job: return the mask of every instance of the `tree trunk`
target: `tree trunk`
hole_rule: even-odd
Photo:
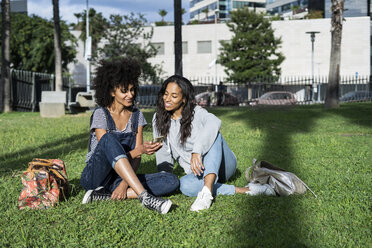
[[[1,79],[0,96],[1,100],[0,107],[0,111],[8,112],[12,112],[11,92],[10,77],[10,0],[2,0],[1,4],[2,14],[2,58]]]
[[[344,0],[332,0],[332,5],[331,9],[332,13],[331,26],[332,24],[331,31],[332,35],[331,46],[330,64],[328,85],[326,94],[325,103],[325,108],[339,108],[339,96],[340,74],[341,52],[342,29]]]
[[[62,74],[62,64],[61,43],[61,36],[60,28],[59,7],[59,0],[52,0],[53,4],[53,8],[54,28],[54,38],[55,58],[55,73],[56,91],[62,91],[63,89]]]
[[[182,68],[182,25],[181,0],[174,0],[174,20],[175,40],[175,74],[182,76],[183,75]]]

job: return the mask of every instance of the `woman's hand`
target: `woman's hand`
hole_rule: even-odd
[[[202,163],[201,156],[200,154],[196,153],[192,153],[191,162],[191,169],[195,176],[197,175],[199,176],[203,173],[204,167]]]
[[[153,143],[148,141],[146,141],[146,143],[145,141],[143,145],[142,143],[142,154],[152,155],[154,153],[162,147],[162,143],[160,142]]]
[[[112,199],[117,200],[125,200],[127,197],[127,193],[128,185],[125,181],[121,181],[121,182],[113,192],[111,196]]]

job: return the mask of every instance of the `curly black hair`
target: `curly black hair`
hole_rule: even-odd
[[[93,81],[93,89],[95,89],[95,96],[97,104],[102,107],[109,107],[113,102],[113,98],[111,94],[117,87],[123,87],[126,91],[131,83],[132,84],[135,92],[133,101],[134,100],[137,92],[138,86],[138,79],[141,73],[141,67],[138,61],[134,59],[126,58],[119,58],[112,60],[102,60],[99,65],[95,73],[95,77]]]
[[[185,101],[183,105],[182,114],[181,112],[182,117],[180,121],[181,126],[180,128],[181,138],[180,136],[181,143],[183,146],[189,136],[190,138],[192,126],[191,123],[194,117],[194,110],[195,106],[194,95],[194,89],[192,85],[189,80],[181,76],[177,75],[173,75],[164,81],[158,95],[157,109],[155,121],[156,121],[155,126],[159,134],[163,136],[168,136],[171,120],[172,112],[165,110],[163,98],[166,88],[169,83],[176,83],[180,87],[182,92],[182,96]]]

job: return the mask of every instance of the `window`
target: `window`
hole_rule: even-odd
[[[188,52],[188,44],[185,40],[185,42],[182,42],[182,52],[183,54],[187,54]]]
[[[157,51],[157,55],[164,55],[165,52],[164,49],[165,51],[164,46],[164,42],[161,42],[157,43],[152,43],[152,44],[155,48]]]
[[[197,53],[211,53],[212,48],[211,47],[211,41],[197,41]]]

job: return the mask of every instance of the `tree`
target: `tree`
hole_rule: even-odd
[[[153,66],[147,61],[150,57],[154,57],[157,52],[156,48],[150,43],[153,33],[153,28],[148,32],[144,32],[144,27],[147,21],[142,14],[137,14],[131,13],[128,15],[111,15],[109,19],[109,28],[104,32],[103,37],[105,43],[103,47],[98,49],[98,59],[103,59],[108,60],[123,57],[129,57],[137,59],[141,64],[142,69],[141,80],[146,81],[151,80],[154,84],[160,81],[159,76],[161,72],[161,67],[158,65]]]
[[[1,50],[2,58],[1,73],[0,96],[1,101],[0,102],[0,112],[2,111],[7,112],[11,112],[12,108],[11,99],[10,73],[10,0],[2,0],[1,4],[2,14],[2,45]]]
[[[158,13],[161,17],[161,21],[164,22],[164,18],[167,14],[168,12],[164,9],[160,9],[158,12]]]
[[[175,60],[175,74],[182,76],[183,75],[182,60],[182,11],[181,4],[182,6],[181,0],[174,0],[174,35]]]
[[[325,108],[339,108],[339,95],[340,73],[341,51],[342,29],[343,20],[344,2],[343,0],[332,0],[331,5],[332,18],[331,19],[331,47],[330,62],[329,77],[325,101]]]
[[[54,30],[54,41],[55,61],[55,79],[56,91],[62,91],[63,89],[62,74],[62,64],[61,33],[60,27],[59,8],[59,1],[57,0],[52,0],[53,4],[53,10]]]
[[[208,20],[209,8],[207,7],[201,11],[204,13],[205,13],[206,19],[207,22]]]
[[[54,26],[53,22],[34,15],[28,17],[26,14],[16,13],[11,13],[11,29],[10,44],[12,44],[10,54],[10,60],[11,68],[39,72],[54,73],[55,69],[54,58]],[[61,34],[62,62],[62,68],[66,70],[68,64],[74,61],[76,54],[76,39],[69,31],[68,27],[63,20],[60,22]]]
[[[168,12],[164,9],[160,9],[158,12],[158,13],[161,17],[161,21],[155,22],[155,25],[158,26],[166,26],[167,24],[164,20],[164,18],[167,14]]]
[[[265,19],[263,15],[255,13],[244,8],[231,12],[231,21],[227,25],[233,34],[231,42],[221,42],[222,47],[219,59],[221,64],[226,67],[225,71],[228,76],[228,81],[236,83],[249,83],[253,82],[260,77],[279,77],[281,72],[280,65],[284,59],[283,55],[277,51],[281,43],[281,39],[274,36],[274,31],[269,20]]]
[[[92,38],[92,60],[95,60],[97,56],[97,49],[105,31],[109,28],[109,23],[107,19],[103,16],[101,12],[97,13],[95,9],[93,8],[89,8],[89,34]],[[71,24],[72,28],[81,32],[79,38],[83,41],[85,46],[86,34],[86,10],[82,11],[84,12],[73,14],[77,17],[78,21],[77,24]]]

